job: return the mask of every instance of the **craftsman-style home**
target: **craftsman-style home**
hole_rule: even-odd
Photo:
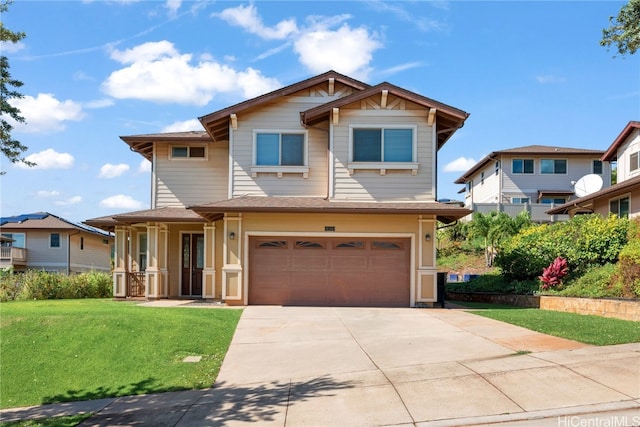
[[[115,232],[114,294],[118,299],[140,294],[149,299],[166,298],[220,299],[230,305],[262,304],[352,306],[415,306],[436,302],[436,221],[449,223],[470,213],[466,208],[436,202],[436,178],[437,152],[467,119],[467,112],[388,83],[372,86],[331,71],[198,118],[204,131],[128,136],[121,137],[129,147],[152,162],[152,209],[92,219],[86,223]]]

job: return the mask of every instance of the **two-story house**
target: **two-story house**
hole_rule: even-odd
[[[68,274],[72,274],[90,271],[111,272],[111,254],[113,247],[114,237],[108,232],[82,224],[72,222],[47,212],[36,213],[0,218],[0,268],[13,268],[15,272],[31,269]]]
[[[530,214],[533,221],[544,222],[566,219],[566,216],[551,216],[546,213],[551,206],[563,204],[576,198],[574,185],[585,175],[594,174],[601,178],[602,187],[608,187],[611,182],[610,162],[601,160],[604,151],[539,145],[527,146],[491,152],[454,182],[458,184],[464,184],[465,206],[475,212],[502,211],[514,216],[526,209]]]
[[[584,213],[598,213],[605,217],[612,214],[622,217],[640,217],[640,121],[630,121],[616,138],[600,159],[604,162],[617,162],[617,183],[607,188],[594,192],[551,209],[548,213],[553,215],[558,214],[567,214],[572,215]]]
[[[436,154],[468,117],[466,112],[385,82],[372,86],[331,71],[198,118],[206,131],[130,136],[121,137],[132,149],[152,161],[152,209],[94,219],[86,222],[115,232],[116,242],[114,280],[114,296],[123,298],[133,294],[132,285],[143,283],[146,298],[193,298],[220,299],[231,305],[262,304],[291,305],[378,306],[409,306],[436,301],[436,221],[451,222],[470,213],[464,208],[436,202]]]

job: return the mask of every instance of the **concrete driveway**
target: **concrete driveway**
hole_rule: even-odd
[[[640,425],[640,344],[594,347],[537,333],[458,310],[436,309],[330,308],[252,306],[245,309],[214,389],[100,400],[97,414],[81,425],[88,426],[143,425],[192,426],[230,426],[252,424],[263,426],[407,426],[503,424],[507,425],[568,426],[591,419],[609,420],[609,424],[587,425]]]

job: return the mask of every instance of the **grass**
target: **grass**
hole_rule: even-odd
[[[640,342],[640,322],[595,316],[528,308],[497,306],[493,304],[454,302],[457,304],[472,308],[471,313],[508,323],[546,334],[569,339],[598,346]]]
[[[214,383],[236,327],[241,311],[236,309],[166,308],[139,307],[133,303],[108,300],[83,299],[79,300],[55,300],[0,303],[1,356],[0,407],[5,408],[178,390],[206,388]],[[200,363],[184,363],[181,359],[189,355],[202,356]]]
[[[24,420],[12,422],[0,423],[0,427],[72,427],[76,426],[92,415],[90,413],[70,416],[58,417],[30,420]]]

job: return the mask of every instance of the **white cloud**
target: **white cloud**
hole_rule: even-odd
[[[83,197],[79,196],[75,196],[68,198],[69,199],[55,201],[54,204],[58,206],[66,206],[76,204],[81,202]]]
[[[112,196],[102,200],[99,205],[104,208],[115,209],[140,209],[143,207],[143,203],[132,198],[131,196],[119,194],[119,195]]]
[[[191,54],[181,54],[175,49],[173,44],[167,41],[145,43],[124,51],[113,50],[111,58],[129,66],[112,73],[102,85],[104,92],[118,99],[138,99],[166,103],[171,102],[204,106],[218,93],[241,92],[245,98],[250,98],[273,90],[282,86],[277,80],[263,76],[260,71],[250,68],[240,71],[207,59],[202,59],[193,66]]]
[[[475,165],[477,162],[471,158],[460,157],[445,165],[444,170],[446,172],[465,172]]]
[[[190,119],[190,120],[175,122],[165,127],[160,131],[163,133],[177,132],[198,131],[202,131],[203,127],[198,119]]]
[[[36,197],[41,198],[46,198],[55,197],[60,195],[60,192],[59,192],[55,190],[49,191],[45,190],[41,190],[36,192]]]
[[[36,165],[32,167],[27,166],[20,162],[15,164],[16,167],[24,169],[69,169],[73,167],[74,163],[74,157],[68,153],[59,153],[50,148],[40,152],[32,154],[26,157],[25,160],[35,163]]]
[[[41,93],[35,98],[29,95],[19,99],[12,99],[10,103],[14,107],[18,108],[25,119],[27,123],[23,124],[17,123],[10,119],[9,120],[16,130],[29,133],[41,133],[65,130],[65,121],[77,121],[82,120],[85,116],[81,104],[70,100],[61,101],[55,98],[53,94],[45,93]]]
[[[146,173],[151,172],[151,162],[145,159],[142,159],[138,167],[138,173]]]
[[[116,165],[108,163],[102,166],[99,173],[98,177],[100,178],[109,179],[114,178],[120,176],[129,170],[130,166],[126,164],[121,163]]]
[[[332,69],[365,81],[370,71],[369,65],[374,51],[382,47],[375,34],[363,27],[352,28],[345,22],[339,29],[319,28],[303,33],[294,43],[294,49],[299,56],[299,61],[314,73],[320,73]]]
[[[24,43],[19,41],[15,43],[7,41],[0,41],[0,52],[3,52],[3,55],[10,53],[15,53],[25,48],[25,44]]]
[[[101,99],[88,102],[84,104],[85,107],[89,109],[96,109],[108,107],[115,105],[115,101],[113,99],[107,98],[103,98],[105,99]]]
[[[440,22],[421,15],[417,15],[408,11],[398,3],[385,1],[374,0],[368,3],[371,7],[379,12],[386,14],[393,14],[397,18],[416,26],[419,30],[427,32],[433,30],[440,31],[447,28],[446,24]],[[433,2],[429,2],[433,7]]]
[[[539,75],[534,78],[541,84],[553,84],[562,83],[566,82],[566,78],[560,76],[550,75]]]
[[[231,25],[241,27],[250,33],[255,34],[264,39],[273,40],[281,40],[298,31],[295,19],[287,19],[281,21],[273,27],[266,27],[263,23],[261,17],[258,15],[257,10],[253,4],[245,6],[241,5],[233,8],[228,8],[219,13],[212,15],[218,17],[224,20]]]
[[[167,0],[164,7],[168,9],[168,14],[171,18],[176,17],[178,9],[179,9],[182,3],[182,0]]]

